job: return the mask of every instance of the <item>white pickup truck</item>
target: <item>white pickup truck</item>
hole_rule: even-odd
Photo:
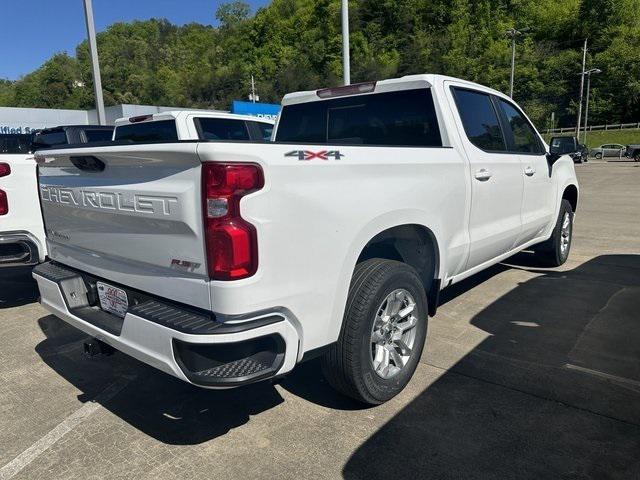
[[[523,112],[505,95],[477,84],[438,75],[419,75],[285,95],[272,143],[203,141],[67,149],[38,153],[40,190],[51,261],[34,269],[43,305],[57,316],[103,342],[165,372],[202,387],[224,388],[281,376],[306,359],[322,354],[323,369],[330,383],[344,393],[368,404],[380,404],[397,394],[409,382],[422,353],[429,315],[435,314],[440,290],[529,247],[547,267],[565,263],[571,246],[572,224],[578,201],[578,187],[572,158],[549,154],[543,140]]]
[[[31,147],[31,136],[24,134],[0,135],[0,270],[5,267],[26,266],[34,265],[44,260],[46,255],[45,244],[45,236],[37,193],[36,163],[33,155],[30,151]]]

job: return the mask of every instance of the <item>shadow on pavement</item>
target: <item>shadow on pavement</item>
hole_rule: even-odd
[[[640,478],[640,255],[608,255],[598,257],[570,271],[538,271],[539,276],[523,283],[487,307],[472,319],[471,325],[491,334],[424,391],[356,450],[343,469],[345,478],[564,478],[569,479]],[[526,265],[529,259],[523,254],[509,261]]]
[[[12,267],[10,268],[4,268],[0,269],[0,309],[5,308],[18,307],[36,301],[39,295],[37,285],[31,276],[32,267]]]
[[[640,268],[640,256],[626,255],[600,256],[572,270],[563,272],[531,269],[530,255],[522,254],[508,261],[512,266],[498,265],[443,292],[443,304],[509,268],[526,268],[540,276],[524,282],[477,314],[470,323],[491,335],[461,359],[356,450],[343,469],[346,478],[414,477],[430,478],[631,478],[640,474]],[[38,321],[47,338],[35,349],[50,367],[82,392],[81,401],[91,401],[114,382],[124,377],[135,376],[120,394],[102,404],[105,408],[146,434],[170,445],[195,445],[208,441],[248,422],[250,418],[284,402],[274,385],[263,383],[228,391],[210,391],[193,387],[119,353],[99,360],[84,360],[81,355],[83,334],[51,315]],[[333,409],[354,410],[362,406],[335,393],[322,378],[317,360],[296,367],[293,373],[280,382],[285,389],[307,400]]]
[[[88,359],[82,353],[82,343],[89,337],[54,316],[50,315],[39,319],[39,325],[47,338],[36,346],[36,351],[51,368],[81,391],[79,401],[97,401],[114,414],[146,434],[164,443],[176,445],[195,445],[211,440],[249,421],[250,417],[274,407],[284,401],[272,384],[265,382],[239,389],[227,390],[207,390],[192,386],[118,352],[110,356]],[[100,395],[106,388],[124,378],[131,378],[124,389],[112,399],[101,402]]]

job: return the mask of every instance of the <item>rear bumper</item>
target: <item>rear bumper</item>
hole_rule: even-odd
[[[125,290],[129,298],[129,308],[123,319],[99,309],[95,291],[95,277],[54,262],[47,262],[35,268],[32,274],[39,286],[42,306],[71,325],[129,355],[162,371],[195,385],[210,388],[225,388],[246,384],[280,375],[292,370],[297,361],[300,338],[293,319],[285,312],[278,310],[262,312],[236,319],[218,319],[212,314],[196,310],[117,285]]]
[[[27,232],[0,232],[0,268],[20,266],[29,266],[36,265],[40,260],[40,250],[39,243],[35,236]]]

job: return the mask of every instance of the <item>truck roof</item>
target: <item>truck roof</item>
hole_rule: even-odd
[[[116,127],[122,125],[152,121],[165,120],[181,120],[191,115],[196,115],[202,118],[218,118],[244,120],[259,122],[273,125],[274,121],[266,118],[244,115],[235,114],[227,112],[197,110],[177,110],[167,111],[145,115],[118,118],[114,123]],[[137,121],[132,122],[131,119],[136,119]]]
[[[318,101],[335,96],[350,95],[362,95],[412,89],[425,88],[429,88],[435,84],[450,80],[467,84],[471,87],[498,95],[504,97],[503,93],[476,83],[454,77],[434,74],[417,74],[415,75],[409,75],[398,78],[371,82],[365,82],[342,87],[326,88],[315,90],[294,92],[284,95],[282,102],[282,106],[309,102]],[[341,88],[350,93],[339,93]],[[336,94],[331,93],[336,90]]]

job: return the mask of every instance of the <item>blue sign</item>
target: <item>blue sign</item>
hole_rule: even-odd
[[[248,115],[275,120],[280,110],[281,106],[277,104],[258,103],[233,100],[231,108],[231,113],[238,114]]]

